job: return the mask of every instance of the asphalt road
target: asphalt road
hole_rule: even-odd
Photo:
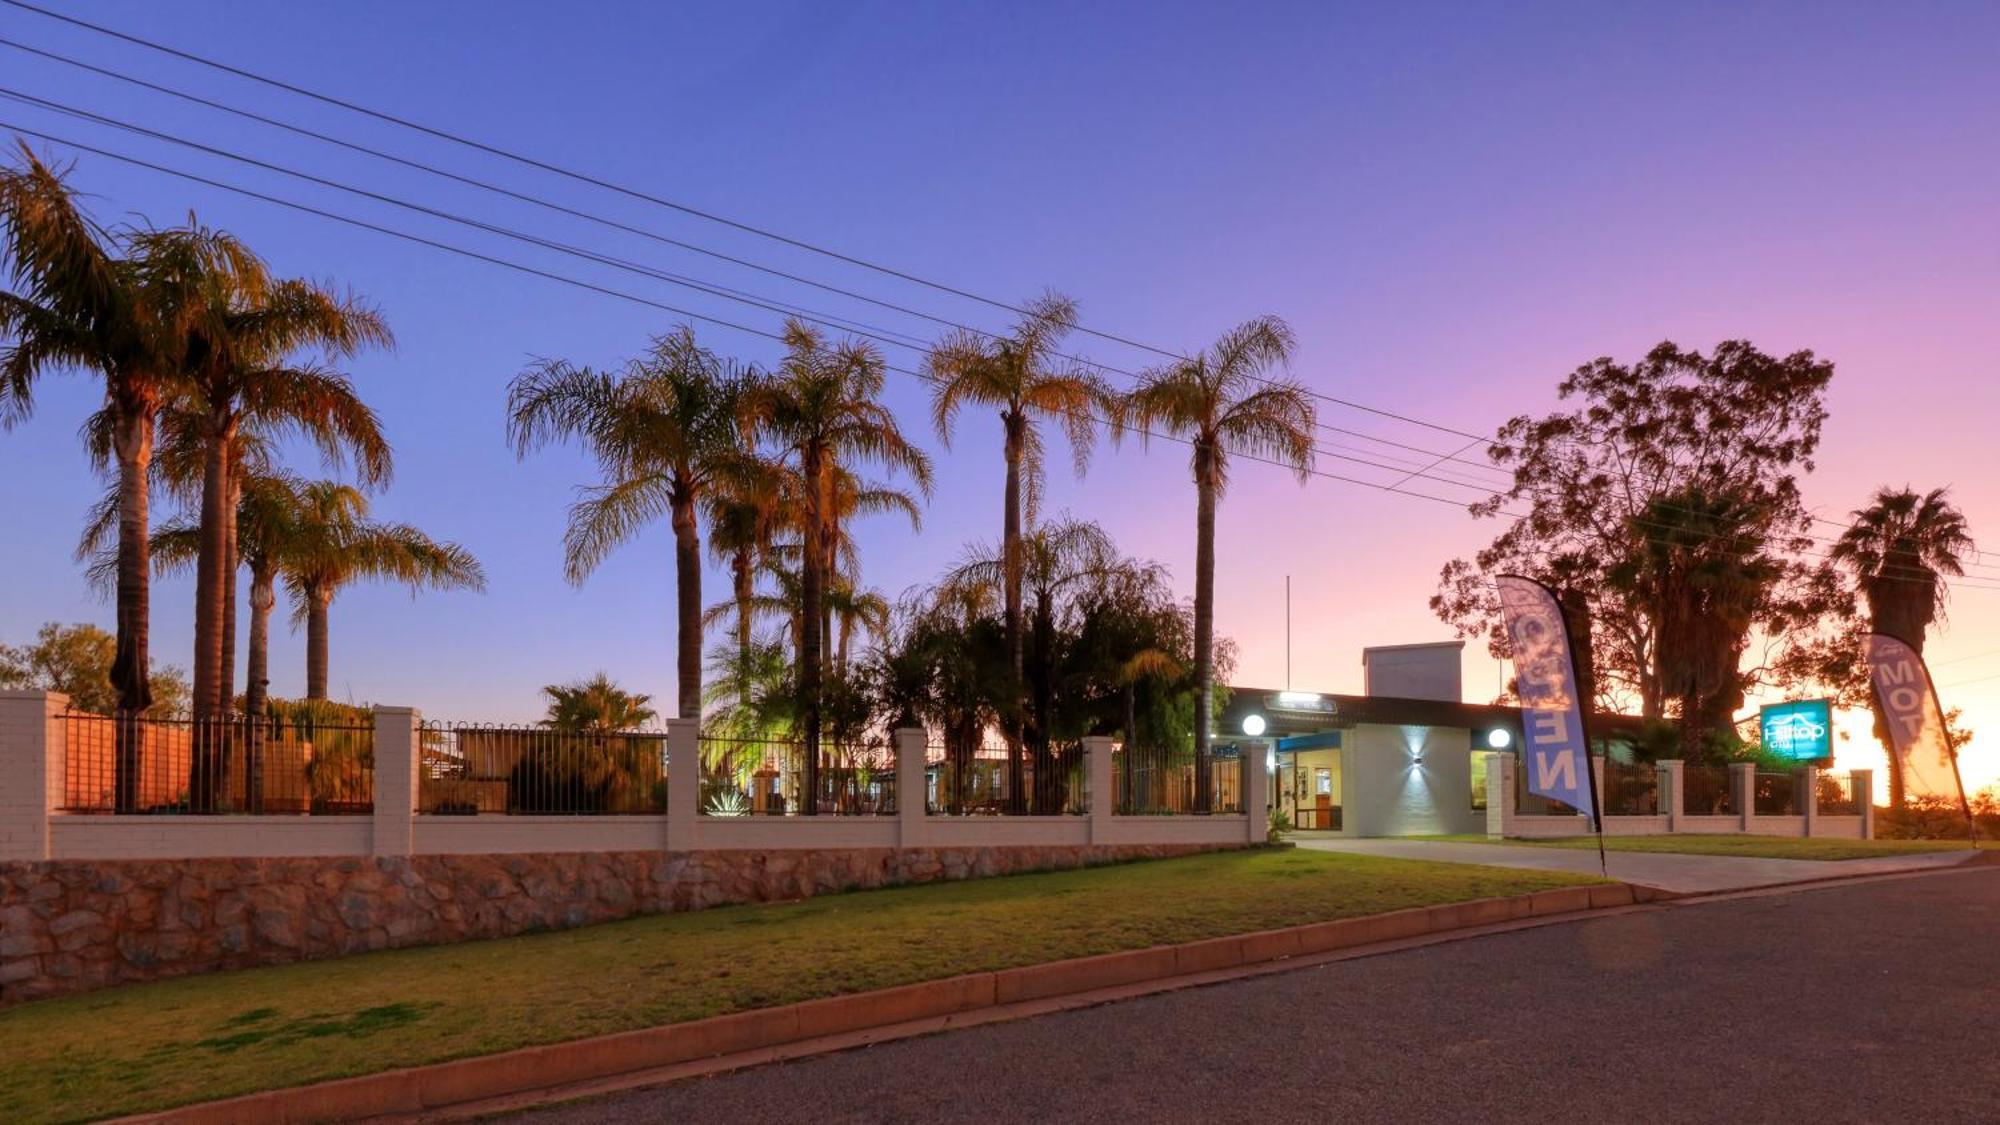
[[[524,1114],[517,1122],[1047,1122],[1051,1121],[1356,1122],[1996,1122],[2000,1108],[2000,868],[1681,906],[1460,941],[812,1058]]]

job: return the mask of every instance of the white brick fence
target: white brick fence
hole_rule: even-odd
[[[1856,812],[1838,813],[1820,808],[1821,770],[1805,766],[1793,773],[1795,812],[1779,815],[1758,815],[1756,797],[1757,771],[1752,762],[1729,765],[1725,814],[1687,813],[1686,770],[1683,761],[1664,760],[1655,763],[1654,787],[1656,812],[1649,815],[1604,815],[1605,835],[1721,834],[1868,839],[1875,836],[1871,770],[1854,770],[1848,774],[1848,793]],[[1487,775],[1487,835],[1492,838],[1551,838],[1590,834],[1588,820],[1579,814],[1553,815],[1519,808],[1536,800],[1519,801],[1518,761],[1510,754],[1490,755]],[[1597,757],[1595,772],[1599,806],[1604,808],[1606,770],[1603,757]]]
[[[1263,770],[1244,770],[1243,813],[1204,816],[1114,815],[1113,739],[1084,738],[1089,812],[1081,816],[944,816],[926,812],[927,745],[922,730],[895,731],[898,812],[886,815],[729,817],[700,815],[699,731],[692,720],[667,721],[667,807],[664,815],[427,815],[418,812],[421,716],[411,708],[375,707],[373,812],[369,815],[111,815],[64,812],[67,698],[57,693],[0,690],[0,861],[550,854],[597,852],[1147,846],[1231,847],[1264,840],[1267,781]]]

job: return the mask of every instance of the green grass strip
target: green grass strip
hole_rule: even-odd
[[[91,1119],[968,973],[1588,882],[1566,874],[1349,856],[1299,849],[1244,852],[829,896],[796,902],[647,917],[580,929],[188,978],[38,1002],[0,1013],[0,1120],[17,1124]]]

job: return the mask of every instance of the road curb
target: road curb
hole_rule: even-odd
[[[299,1123],[416,1115],[460,1105],[841,1035],[1012,1005],[1282,961],[1358,947],[1515,921],[1623,907],[1681,897],[1654,887],[1618,883],[1559,888],[1518,896],[1475,900],[973,974],[446,1062],[263,1092],[120,1119],[181,1125],[221,1125],[245,1121]]]

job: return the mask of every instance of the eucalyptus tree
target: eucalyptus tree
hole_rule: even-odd
[[[554,360],[539,361],[517,376],[509,387],[509,436],[519,457],[552,442],[575,440],[597,461],[601,482],[584,488],[570,511],[565,539],[567,578],[579,585],[608,555],[654,519],[668,518],[675,541],[677,709],[682,718],[699,718],[701,712],[702,628],[700,510],[714,483],[739,464],[747,446],[738,410],[754,379],[746,370],[700,346],[686,325],[654,339],[649,350],[614,373]]]
[[[1942,617],[1947,593],[1946,577],[1963,576],[1966,557],[1975,551],[1967,521],[1942,487],[1925,493],[1882,487],[1870,504],[1852,513],[1852,521],[1828,554],[1832,561],[1850,572],[1867,607],[1870,630],[1902,639],[1921,655],[1929,628]],[[1892,806],[1905,805],[1905,778],[1879,709],[1871,695],[1877,737],[1889,751]]]
[[[1082,474],[1093,445],[1100,416],[1109,412],[1112,394],[1097,374],[1059,354],[1060,343],[1076,326],[1077,308],[1072,299],[1052,292],[1027,304],[1024,317],[1007,336],[959,330],[941,340],[930,353],[930,372],[935,384],[932,406],[934,426],[948,447],[958,415],[968,406],[996,409],[1001,422],[1005,468],[1001,552],[1005,632],[1016,697],[1024,690],[1023,526],[1034,521],[1044,480],[1044,445],[1040,422],[1055,420],[1067,433],[1077,474]],[[1019,757],[1020,719],[1018,706],[1004,719],[1013,756]]]
[[[305,624],[307,640],[306,669],[307,699],[327,699],[329,614],[331,604],[341,590],[359,580],[382,580],[403,583],[414,589],[484,589],[484,572],[472,554],[455,543],[435,541],[414,526],[370,521],[367,497],[354,487],[327,481],[312,481],[297,489],[298,505],[279,564],[291,600],[293,622]]]
[[[1290,466],[1304,482],[1312,467],[1315,412],[1306,388],[1288,378],[1267,376],[1268,370],[1288,364],[1296,343],[1289,327],[1277,317],[1262,317],[1239,325],[1202,352],[1145,372],[1125,402],[1119,427],[1134,426],[1145,439],[1156,433],[1185,440],[1192,447],[1191,466],[1197,494],[1197,535],[1194,630],[1196,804],[1202,813],[1211,809],[1213,781],[1208,766],[1215,668],[1214,603],[1216,506],[1227,485],[1230,456],[1238,454]]]
[[[807,776],[802,790],[807,814],[817,811],[824,647],[821,627],[830,535],[834,522],[832,476],[836,466],[872,462],[906,473],[928,494],[932,474],[928,457],[904,436],[892,413],[880,402],[885,368],[879,353],[866,344],[850,341],[835,343],[795,319],[785,329],[787,354],[772,378],[758,381],[744,397],[744,417],[796,465],[803,484],[804,498],[798,680]]]

